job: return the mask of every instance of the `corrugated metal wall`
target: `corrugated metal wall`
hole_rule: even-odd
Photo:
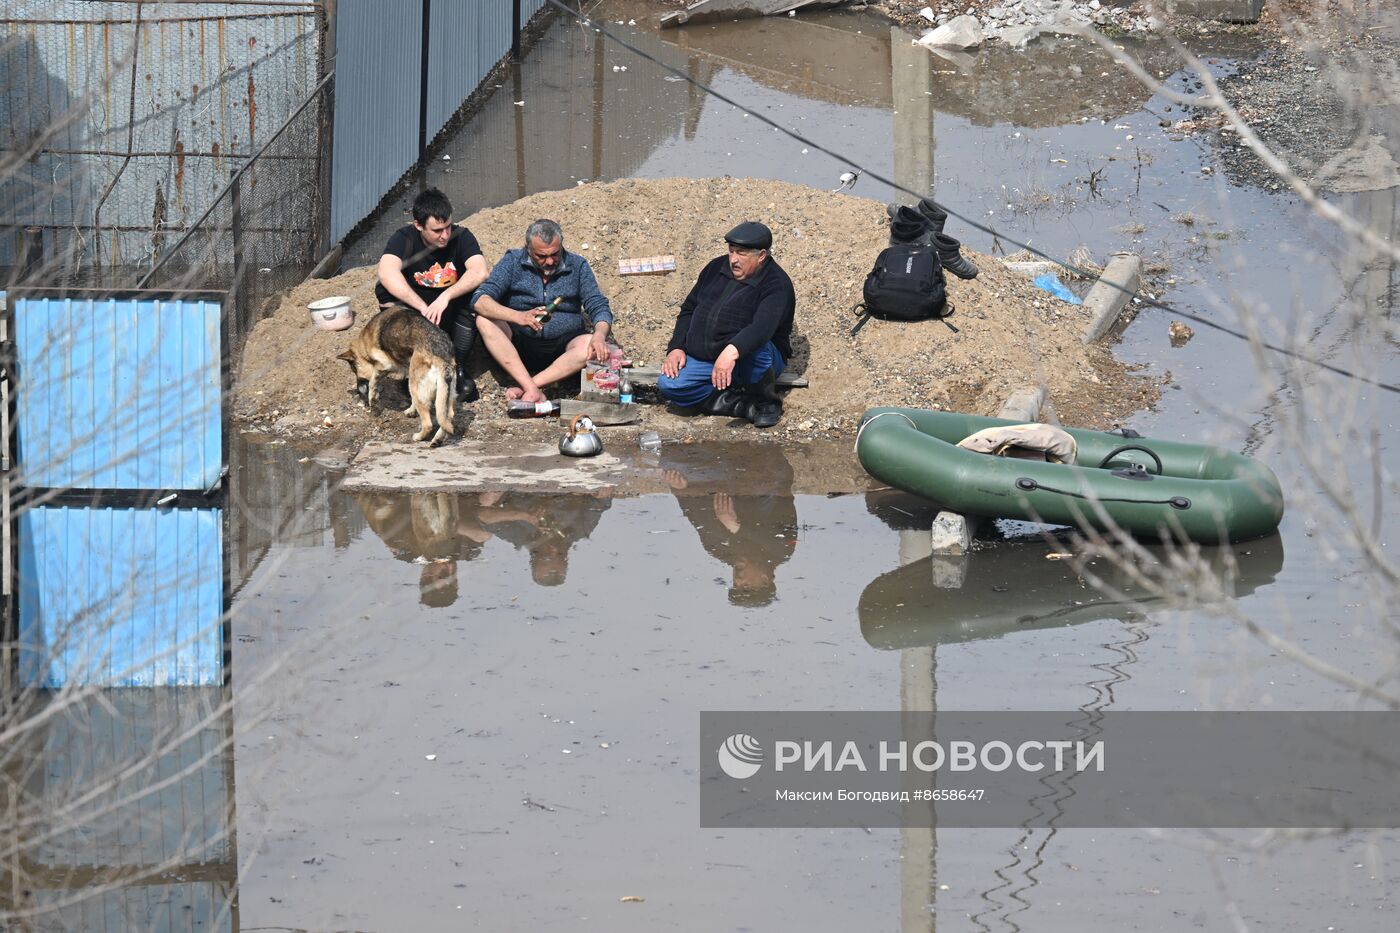
[[[180,231],[196,218],[238,165],[305,100],[320,75],[319,4],[141,3],[139,34],[135,22],[138,4],[131,2],[90,3],[77,0],[27,0],[5,4],[0,28],[0,152],[21,152],[50,127],[61,127],[36,156],[0,182],[0,223],[45,226],[50,255],[72,248],[74,257],[109,268],[148,261],[162,248],[165,231]],[[1,236],[0,264],[13,263],[14,237]],[[102,235],[76,238],[73,229],[101,225]]]
[[[217,509],[130,509],[44,506],[26,509],[19,517],[19,608],[22,682],[48,686],[146,686],[222,683],[222,511]]]
[[[394,17],[386,17],[386,6],[373,0],[340,0],[337,8],[335,133],[329,242],[337,242],[378,204],[381,198],[417,160],[421,76],[422,8],[421,0],[405,0],[390,7]],[[429,68],[426,134],[429,142],[502,58],[509,54],[512,40],[512,0],[476,0],[470,3],[435,0],[429,8]],[[522,19],[527,21],[544,7],[544,0],[523,0]],[[398,63],[392,74],[385,75],[385,62]]]
[[[184,300],[10,294],[8,306],[15,381],[15,485],[33,490],[47,488],[68,496],[102,494],[104,504],[125,491],[152,498],[168,489],[198,495],[221,479],[224,461],[223,435],[221,303],[193,296]],[[118,507],[31,504],[19,511],[17,584],[22,683],[41,686],[219,684],[223,679],[223,618],[224,602],[223,513],[220,507],[157,509],[133,499]]]
[[[227,692],[218,687],[101,690],[49,699],[60,704],[25,741],[26,776],[17,827],[41,820],[43,829],[32,843],[18,827],[9,867],[23,878],[33,907],[44,914],[33,923],[33,929],[179,931],[236,930],[236,856],[233,833],[232,715]]]
[[[14,338],[16,342],[18,455],[24,485],[57,488],[156,489],[207,489],[218,478],[224,461],[221,424],[221,304],[199,300],[17,298],[13,301]]]

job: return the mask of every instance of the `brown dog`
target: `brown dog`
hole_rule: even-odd
[[[403,414],[418,414],[422,428],[412,439],[422,441],[432,435],[430,446],[439,446],[447,436],[454,434],[456,372],[451,342],[443,332],[417,312],[402,306],[391,306],[378,312],[353,339],[349,348],[337,356],[349,364],[357,380],[367,382],[366,404],[373,411],[380,375],[406,379],[412,403]],[[438,431],[433,432],[433,413],[437,417]]]

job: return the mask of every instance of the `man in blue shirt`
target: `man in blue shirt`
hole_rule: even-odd
[[[608,353],[606,339],[614,318],[587,260],[565,250],[560,226],[552,220],[540,219],[528,226],[524,248],[508,251],[471,298],[481,336],[490,354],[519,387],[507,390],[507,398],[535,402],[545,401],[541,388],[579,372],[589,360],[606,360]]]
[[[727,232],[728,253],[707,263],[681,307],[657,384],[666,400],[680,406],[702,405],[706,414],[744,417],[761,429],[777,424],[782,415],[782,404],[775,390],[776,380],[793,354],[790,340],[795,310],[795,292],[790,276],[771,258],[772,234],[765,224],[748,220]]]

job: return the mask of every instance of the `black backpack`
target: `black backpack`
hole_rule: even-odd
[[[947,300],[946,283],[936,249],[931,245],[898,243],[882,250],[864,284],[863,293],[863,314],[851,332],[853,336],[871,317],[897,321],[917,321],[929,319],[944,319],[954,311]],[[958,330],[945,320],[951,330]]]

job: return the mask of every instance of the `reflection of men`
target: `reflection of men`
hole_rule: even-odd
[[[586,259],[565,251],[561,228],[555,221],[540,219],[529,225],[524,248],[507,252],[471,299],[479,319],[484,343],[490,353],[519,387],[507,390],[507,398],[536,402],[545,400],[541,388],[580,371],[588,361],[608,358],[606,339],[614,317]],[[546,306],[556,299],[560,302],[546,317]]]
[[[479,396],[475,384],[468,376],[467,363],[477,332],[469,302],[473,291],[487,278],[489,267],[473,234],[466,228],[452,225],[453,206],[442,192],[433,187],[417,195],[412,208],[414,222],[393,232],[378,263],[376,297],[381,307],[398,303],[418,312],[446,332],[453,343],[457,372],[458,401],[471,402]]]
[[[772,427],[782,418],[782,404],[776,392],[776,380],[792,355],[790,340],[795,308],[795,293],[790,277],[771,257],[772,233],[766,225],[751,221],[739,224],[725,235],[729,253],[708,262],[681,307],[657,384],[662,395],[677,406],[702,405],[706,414],[745,417],[757,427]]]
[[[776,597],[775,570],[790,558],[798,541],[792,468],[780,449],[774,448],[775,457],[764,461],[763,495],[731,494],[735,478],[732,465],[705,451],[692,449],[668,451],[661,463],[683,513],[696,530],[707,553],[732,567],[732,585],[727,593],[730,603],[742,606],[766,606]]]
[[[573,544],[589,537],[612,502],[607,491],[601,490],[591,495],[548,496],[523,494],[505,494],[495,508],[482,510],[481,519],[500,538],[529,552],[532,578],[539,586],[557,586],[566,582],[568,555]]]

